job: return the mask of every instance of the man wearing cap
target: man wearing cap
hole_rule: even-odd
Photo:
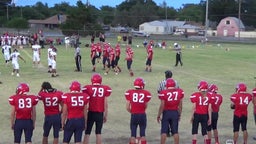
[[[176,62],[175,67],[179,65],[178,64],[179,62],[182,67],[183,64],[181,60],[181,47],[178,43],[174,43],[174,49],[176,52]]]

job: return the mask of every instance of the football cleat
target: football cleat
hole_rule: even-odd
[[[130,72],[130,76],[133,77],[134,75],[134,73],[132,72]]]

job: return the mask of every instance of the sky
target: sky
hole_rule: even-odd
[[[45,4],[46,2],[50,8],[55,5],[53,4],[59,4],[62,2],[67,2],[71,5],[76,5],[77,0],[12,0],[15,2],[16,6],[21,6],[34,5],[39,1],[40,1]],[[167,2],[168,7],[173,7],[176,9],[180,8],[184,4],[192,3],[197,4],[199,4],[201,0],[153,0],[157,5],[159,5],[163,3],[165,1]],[[121,4],[121,3],[126,0],[89,0],[89,2],[90,4],[95,6],[95,7],[99,8],[102,6],[109,6],[114,7],[117,5]],[[85,3],[88,1],[86,0],[82,0],[83,3]]]

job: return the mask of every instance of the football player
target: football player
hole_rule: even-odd
[[[192,124],[192,144],[196,144],[197,142],[197,138],[199,123],[201,124],[201,131],[204,138],[204,144],[210,144],[211,141],[210,140],[208,137],[207,132],[207,126],[211,124],[211,111],[212,113],[211,106],[211,95],[208,91],[208,83],[205,81],[200,81],[197,88],[198,88],[199,91],[198,92],[194,92],[190,97],[191,102],[193,103],[192,112],[191,122]]]
[[[51,50],[49,55],[50,57],[51,74],[53,74],[50,76],[55,77],[59,76],[57,73],[56,66],[57,64],[56,63],[57,49],[56,48],[52,48],[52,52]]]
[[[36,106],[38,102],[38,100],[37,96],[29,94],[28,93],[30,90],[29,85],[25,83],[21,83],[17,86],[16,91],[16,93],[10,97],[9,98],[9,102],[12,107],[11,110],[11,116],[10,120],[11,124],[11,127],[14,132],[14,143],[17,144],[21,143],[21,137],[24,130],[25,138],[25,143],[28,144],[32,144],[32,140],[33,130],[35,129],[36,113]]]
[[[62,127],[63,130],[64,128],[63,144],[69,144],[72,136],[74,133],[74,142],[77,144],[81,144],[82,140],[83,130],[85,129],[87,117],[87,105],[89,100],[89,96],[85,93],[82,93],[81,88],[81,84],[77,81],[73,81],[70,85],[69,90],[70,91],[62,95],[63,103],[63,109],[61,121]]]
[[[59,132],[61,128],[61,114],[60,109],[62,106],[62,97],[61,97],[63,93],[62,91],[58,91],[57,89],[53,88],[49,82],[43,82],[41,86],[41,89],[38,94],[39,100],[41,100],[43,102],[44,106],[44,113],[45,115],[43,129],[44,130],[42,142],[44,144],[48,144],[48,139],[49,133],[52,127],[53,127],[53,134],[54,138],[53,140],[53,144],[58,144],[59,142],[58,137],[59,139]]]
[[[6,66],[9,62],[10,60],[11,49],[11,46],[6,44],[2,46],[2,52],[4,56]]]
[[[127,61],[127,68],[129,71],[131,77],[135,75],[134,74],[131,68],[132,63],[133,61],[133,57],[134,53],[130,45],[127,45],[126,48],[126,56],[125,60]]]
[[[247,86],[243,83],[238,83],[235,90],[236,90],[234,94],[231,95],[230,99],[232,103],[231,104],[231,108],[234,109],[233,118],[233,130],[234,134],[233,138],[234,144],[238,144],[238,140],[239,134],[240,125],[243,132],[243,136],[244,144],[247,144],[248,135],[247,131],[247,127],[248,111],[247,109],[249,104],[252,100],[252,95],[249,93],[247,93]]]
[[[51,44],[48,49],[47,52],[48,68],[48,73],[51,73],[52,71],[52,66],[51,63],[52,65],[51,60],[51,56],[50,58],[52,50],[53,47],[55,47]]]
[[[97,71],[96,70],[96,66],[97,52],[97,48],[96,44],[91,44],[91,54],[90,54],[92,66],[93,66],[92,71],[93,72]]]
[[[161,91],[158,95],[158,96],[161,101],[161,105],[160,103],[157,119],[158,123],[162,122],[161,123],[161,144],[165,144],[167,135],[169,132],[169,126],[170,126],[173,136],[174,140],[174,144],[179,144],[179,140],[178,127],[180,118],[182,111],[182,100],[184,96],[184,92],[182,89],[178,88],[176,88],[176,82],[172,78],[168,78],[166,81],[166,89]],[[161,117],[162,114],[162,119]]]
[[[116,74],[120,73],[121,71],[121,69],[118,64],[120,58],[121,52],[120,44],[118,43],[115,48],[115,70]]]
[[[141,144],[145,144],[147,143],[146,138],[146,132],[147,120],[146,111],[149,100],[150,102],[151,97],[151,93],[147,90],[144,89],[145,85],[144,79],[139,77],[134,80],[134,89],[130,89],[125,92],[126,104],[126,109],[131,115],[130,125],[131,135],[130,139],[129,144],[135,144],[136,142],[136,136],[137,128],[139,125],[140,131],[140,138],[139,140]]]
[[[96,140],[96,144],[100,144],[102,143],[101,130],[102,132],[103,122],[104,124],[107,120],[108,112],[108,103],[107,98],[111,95],[112,91],[112,90],[109,86],[105,85],[102,84],[102,78],[100,74],[96,73],[94,73],[91,77],[91,84],[89,85],[85,85],[83,88],[83,92],[88,94],[90,97],[89,103],[88,114],[87,126],[85,132],[84,140],[84,144],[89,144],[89,137],[91,133],[93,125],[94,125],[95,122],[96,128],[95,127]]]
[[[35,43],[36,44],[32,45],[33,57],[33,66],[38,66],[40,64],[40,60],[41,50],[40,51],[41,47],[38,43],[39,42],[35,42]]]
[[[151,42],[148,46],[147,51],[146,66],[145,71],[148,72],[152,72],[152,66],[151,65],[153,57],[153,45],[152,47]]]
[[[208,125],[207,131],[209,139],[211,140],[212,136],[212,132],[210,131],[214,130],[213,131],[215,142],[215,144],[219,144],[218,133],[217,126],[219,114],[219,110],[223,100],[223,98],[221,94],[217,93],[218,89],[217,85],[213,84],[210,84],[208,90],[212,95],[212,105],[211,103],[212,109],[212,116],[211,125]]]
[[[253,97],[253,105],[254,103],[253,109],[255,110],[253,110],[255,125],[256,123],[256,89],[255,87],[252,91]],[[253,139],[256,140],[256,136],[254,136]],[[255,76],[255,78],[256,78],[256,77]]]
[[[25,63],[26,62],[24,58],[23,60],[23,57],[20,56],[20,54],[17,49],[14,49],[12,53],[11,54],[10,59],[12,60],[13,70],[11,74],[12,75],[14,75],[16,72],[16,76],[19,77],[20,77],[19,70],[20,66],[19,68],[18,58],[22,59],[24,62]]]
[[[115,67],[115,51],[114,50],[110,45],[109,50],[109,55],[108,62],[106,70],[104,74],[107,75],[111,68],[114,69]]]
[[[103,59],[102,57],[103,70],[107,69],[106,68],[106,65],[107,67],[110,63],[109,56],[110,49],[110,45],[108,43],[104,43],[103,46]]]

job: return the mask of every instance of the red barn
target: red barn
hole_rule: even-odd
[[[239,18],[233,17],[227,17],[223,19],[222,19],[217,27],[217,36],[222,36],[235,37],[236,32],[238,32],[239,31],[239,27],[240,27],[240,31],[243,31],[245,30],[245,27],[241,20],[237,19]]]

